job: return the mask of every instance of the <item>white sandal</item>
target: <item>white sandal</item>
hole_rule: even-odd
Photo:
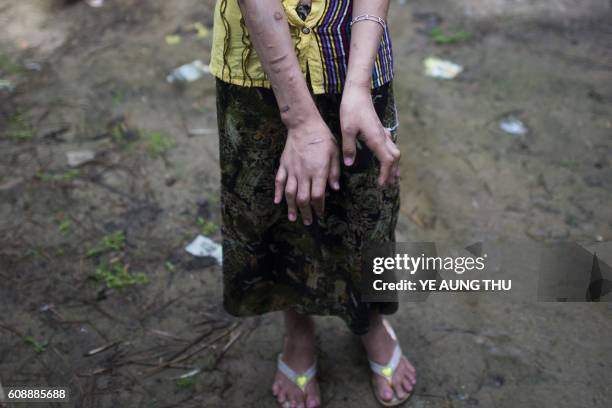
[[[401,360],[402,355],[403,355],[395,333],[393,329],[387,321],[388,320],[383,319],[383,324],[390,336],[395,342],[395,347],[391,358],[386,365],[381,365],[371,360],[369,360],[370,367],[374,374],[382,377],[386,379],[391,387],[392,383],[392,378]],[[389,401],[384,401],[379,395],[376,385],[376,381],[374,376],[372,376],[372,385],[375,398],[382,406],[389,407],[399,406],[405,402],[412,396],[412,392],[408,394],[405,398],[399,399],[394,395],[393,399]]]
[[[284,374],[287,378],[301,389],[305,394],[306,387],[316,375],[316,362],[309,368],[304,372],[299,374],[292,369],[282,360],[283,355],[281,352],[278,356],[277,365],[279,371]]]

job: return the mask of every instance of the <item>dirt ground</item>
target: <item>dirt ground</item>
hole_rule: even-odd
[[[221,272],[212,258],[194,258],[183,249],[200,232],[219,242],[219,182],[214,83],[211,76],[178,88],[164,79],[173,68],[196,59],[208,62],[211,36],[192,27],[197,21],[210,30],[213,0],[149,1],[109,0],[98,10],[78,1],[66,7],[60,0],[0,0],[0,191],[0,380],[3,386],[70,386],[72,393],[69,407],[274,407],[269,388],[281,342],[279,314],[237,321],[224,313],[220,304]],[[394,42],[402,160],[402,205],[397,237],[400,241],[526,240],[542,243],[572,240],[596,249],[612,240],[612,8],[608,0],[456,0],[393,1],[390,21]],[[557,304],[437,295],[421,303],[404,303],[392,319],[406,352],[418,369],[419,381],[409,407],[610,407],[612,360],[612,307],[608,304]],[[375,407],[360,345],[335,318],[319,318],[320,373],[324,404],[329,407]],[[454,81],[424,76],[422,62],[429,55],[450,60],[466,68]],[[499,129],[500,120],[517,117],[528,129],[525,135],[511,135]],[[79,167],[69,167],[66,152],[92,150],[96,157]],[[462,32],[470,34],[448,44],[436,44],[436,33]],[[612,250],[599,255],[612,264]]]

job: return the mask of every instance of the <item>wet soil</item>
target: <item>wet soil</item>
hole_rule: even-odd
[[[212,258],[194,258],[183,249],[199,232],[219,241],[219,182],[214,83],[210,76],[184,86],[172,86],[164,79],[173,68],[196,59],[208,62],[211,36],[198,35],[191,25],[197,22],[210,29],[213,0],[179,2],[115,0],[96,10],[81,2],[0,0],[0,78],[8,80],[0,88],[0,380],[6,386],[70,386],[70,407],[180,407],[275,406],[268,388],[282,336],[278,313],[241,321],[224,314],[221,304],[221,271]],[[501,239],[540,243],[574,241],[598,250],[602,259],[612,264],[612,49],[611,8],[609,1],[420,1],[393,1],[390,23],[393,32],[402,157],[402,205],[397,240],[463,242]],[[409,407],[584,407],[606,407],[610,399],[609,374],[612,369],[612,308],[607,304],[556,304],[438,295],[419,303],[404,303],[392,319],[406,352],[419,370],[419,383]],[[319,317],[321,382],[326,407],[375,406],[362,349],[339,320]],[[424,76],[422,60],[433,55],[463,65],[464,71],[452,81]],[[500,121],[509,117],[520,119],[529,130],[523,135],[510,135],[499,128]],[[446,33],[465,31],[471,35],[456,43],[439,45],[433,39],[436,28]],[[69,167],[66,152],[92,150],[96,158],[78,167]],[[127,270],[122,289],[104,278]],[[168,44],[169,33],[181,36],[179,44]]]

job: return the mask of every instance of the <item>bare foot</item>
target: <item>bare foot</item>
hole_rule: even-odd
[[[314,323],[310,317],[291,311],[285,312],[286,336],[283,351],[283,361],[293,370],[298,373],[302,373],[308,370],[315,362],[315,342]],[[284,408],[314,408],[320,406],[320,391],[316,377],[311,380],[303,391],[281,372],[277,371],[273,382],[272,391],[280,406]]]
[[[405,399],[413,390],[416,383],[416,370],[406,357],[402,356],[392,378],[391,384],[383,377],[379,375],[374,375],[376,391],[382,400],[386,402],[392,401],[394,397],[400,400]],[[368,354],[369,359],[381,365],[386,365],[392,357],[395,346],[397,340],[391,337],[383,324],[384,323],[379,313],[373,313],[370,320],[370,328],[368,333],[362,336],[362,342]]]

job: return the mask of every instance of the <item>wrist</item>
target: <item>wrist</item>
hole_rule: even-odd
[[[285,107],[280,106],[280,115],[282,121],[288,129],[293,129],[303,125],[306,123],[311,123],[317,120],[322,120],[319,112],[314,103],[303,105],[288,105]]]
[[[347,78],[344,85],[344,89],[343,96],[345,92],[350,93],[354,95],[356,94],[371,95],[371,84],[370,79],[355,79]]]

